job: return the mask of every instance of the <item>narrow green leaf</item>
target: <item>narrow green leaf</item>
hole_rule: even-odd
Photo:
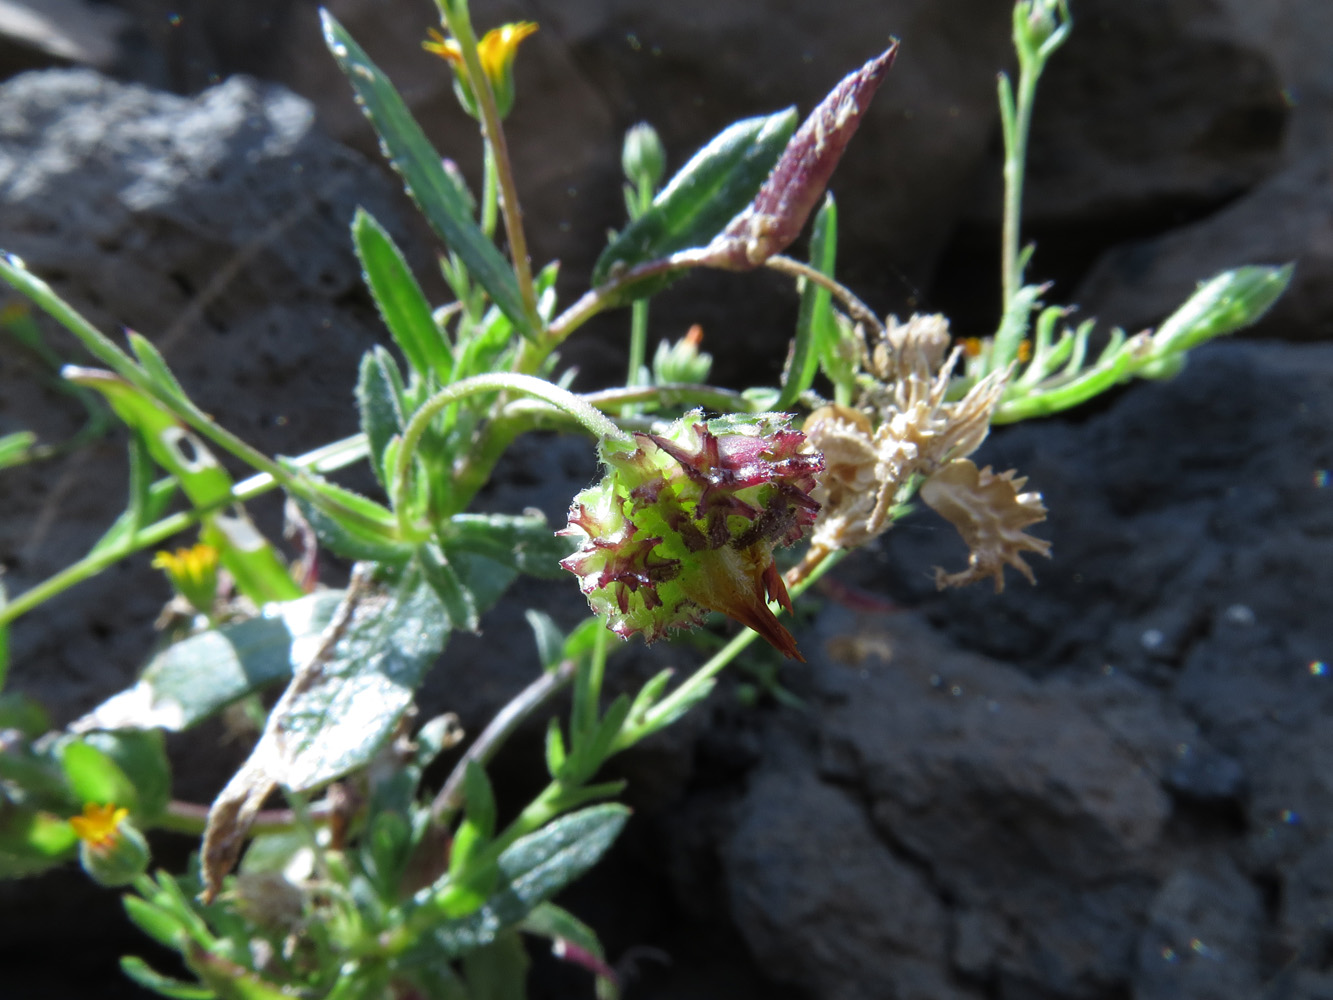
[[[3,691],[10,665],[10,633],[9,622],[0,624],[0,691]],[[8,595],[2,579],[0,579],[0,610],[8,603]],[[12,728],[4,726],[0,723],[0,728]],[[0,711],[0,717],[3,717],[3,711]]]
[[[320,544],[336,554],[346,558],[395,565],[403,563],[415,552],[416,546],[403,540],[398,532],[398,522],[391,511],[368,498],[339,486],[311,473],[304,473],[303,477],[312,489],[338,506],[344,513],[335,516],[328,508],[298,494],[291,495],[293,500],[314,531]]]
[[[171,978],[156,972],[141,959],[134,956],[123,956],[120,961],[121,970],[130,979],[146,989],[174,1000],[213,1000],[217,995],[212,990],[200,985],[192,984]]]
[[[136,895],[128,894],[121,899],[128,917],[143,932],[163,946],[178,951],[189,937],[178,918],[167,910],[151,903]]]
[[[30,431],[19,431],[0,437],[0,469],[6,468],[22,464],[29,460],[29,452],[37,440],[37,435]]]
[[[535,609],[530,609],[525,612],[525,616],[534,633],[540,661],[544,669],[551,670],[558,666],[563,657],[565,638],[549,615]]]
[[[479,627],[479,613],[476,600],[446,556],[433,544],[427,544],[418,549],[417,560],[425,579],[434,590],[445,610],[451,627],[455,629],[476,632]]]
[[[474,760],[469,760],[466,766],[464,780],[465,804],[465,815],[469,822],[473,823],[487,839],[494,836],[497,813],[494,792],[483,767]]]
[[[134,787],[135,802],[120,801],[116,804],[131,806],[135,819],[146,825],[154,823],[166,809],[171,794],[171,772],[166,753],[164,735],[156,730],[126,730],[110,732],[94,732],[83,735],[82,741],[102,752],[117,765]]]
[[[321,591],[293,601],[266,607],[260,617],[202,632],[166,648],[150,660],[136,685],[108,699],[72,725],[74,731],[160,728],[169,732],[186,730],[245,696],[287,677],[314,653],[343,596],[343,591]]]
[[[818,370],[819,359],[826,349],[821,341],[835,334],[830,291],[807,280],[802,293],[792,354],[785,372],[782,391],[773,408],[777,410],[788,410],[811,385]],[[809,264],[816,270],[829,277],[833,276],[836,262],[837,212],[833,196],[828,194],[814,220],[809,250]]]
[[[80,802],[101,805],[112,804],[129,808],[133,811],[138,806],[138,795],[133,783],[117,763],[101,750],[76,737],[65,743],[60,752],[60,761],[70,787]]]
[[[659,701],[674,672],[671,668],[666,668],[655,675],[644,685],[636,696],[629,710],[628,718],[631,723],[636,724],[640,721],[650,708]]]
[[[371,468],[382,485],[386,487],[391,480],[384,461],[385,451],[393,437],[402,433],[406,422],[401,401],[395,389],[390,372],[393,361],[381,347],[365,352],[362,358],[355,392],[362,432],[366,435]]]
[[[134,331],[128,331],[127,335],[133,353],[154,387],[167,396],[182,399],[188,398],[183,388],[169,368],[164,357],[156,347],[146,338]]]
[[[613,1000],[620,995],[614,970],[605,962],[604,950],[593,929],[566,910],[549,901],[537,906],[519,926],[524,933],[544,937],[552,941],[555,955],[587,968],[597,977],[597,1000]],[[581,955],[571,954],[570,945],[579,950]]]
[[[798,122],[795,107],[774,114],[742,120],[726,128],[691,158],[654,200],[651,208],[627,226],[599,257],[593,272],[593,284],[600,285],[638,264],[665,257],[683,249],[706,246],[739,213],[747,207],[779,159]],[[661,281],[654,279],[638,283],[625,293],[624,301],[650,293],[663,285]]]
[[[352,228],[357,253],[361,262],[365,279],[385,323],[411,367],[422,377],[433,371],[441,384],[448,384],[452,375],[452,355],[435,322],[430,305],[400,251],[386,230],[364,209],[358,207]]]
[[[553,780],[561,780],[567,757],[563,736],[561,730],[559,719],[552,717],[548,723],[545,744],[545,756],[548,772]]]
[[[569,538],[556,535],[543,515],[459,514],[452,517],[445,532],[451,550],[459,549],[485,556],[523,573],[548,579],[561,579],[566,575],[559,565],[560,560],[572,553],[574,546]]]
[[[410,193],[430,225],[451,250],[457,253],[469,270],[524,336],[533,337],[537,331],[526,311],[512,269],[474,221],[468,206],[466,194],[446,172],[440,159],[391,82],[327,10],[321,12],[325,42],[354,89],[381,140],[392,167],[402,176]]]
[[[449,957],[462,956],[495,940],[500,933],[524,919],[534,909],[591,868],[609,848],[625,824],[630,810],[619,804],[604,804],[564,816],[515,842],[499,856],[498,867],[501,877],[498,891],[477,911],[460,920],[452,921],[437,930],[433,943]],[[420,891],[413,899],[418,906],[433,906],[442,884]]]

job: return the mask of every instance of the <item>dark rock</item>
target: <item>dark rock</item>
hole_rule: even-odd
[[[1174,1000],[1185,996],[1195,1000],[1217,1000],[1262,995],[1259,965],[1263,912],[1259,893],[1226,857],[1203,857],[1174,873],[1164,882],[1152,904],[1138,948],[1134,1000]]]
[[[17,255],[98,327],[112,336],[122,327],[135,328],[153,341],[202,407],[224,425],[267,452],[294,454],[358,430],[351,401],[358,356],[385,336],[362,286],[347,227],[358,203],[364,205],[411,246],[392,188],[358,156],[318,133],[309,104],[278,87],[238,77],[191,100],[113,82],[87,69],[21,75],[0,88],[5,113],[0,133],[0,247]],[[58,597],[14,629],[14,681],[42,699],[63,724],[127,682],[150,651],[150,623],[169,594],[144,556]],[[122,430],[51,463],[6,472],[7,514],[0,535],[10,594],[20,592],[80,558],[112,523],[127,486]],[[48,444],[70,437],[84,417],[76,401],[52,388],[54,373],[23,353],[9,352],[1,369],[4,431],[34,428]],[[87,364],[87,355],[61,330],[45,323],[60,356]],[[275,530],[280,506],[276,498],[256,506]]]

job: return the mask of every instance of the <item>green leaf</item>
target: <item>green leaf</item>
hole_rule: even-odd
[[[221,956],[193,946],[188,950],[186,958],[191,969],[220,1000],[292,1000],[293,994],[280,986],[264,979],[240,965]]]
[[[559,719],[552,716],[548,723],[545,745],[545,756],[548,772],[553,780],[561,780],[566,762],[567,756]]]
[[[593,271],[593,285],[601,285],[638,264],[662,258],[681,250],[707,245],[739,213],[747,207],[779,159],[798,122],[795,107],[774,114],[742,120],[726,128],[691,158],[655,199],[650,209],[627,226],[600,255]],[[652,293],[664,284],[659,279],[637,283],[623,295],[623,302]]]
[[[497,812],[494,794],[489,780],[482,765],[474,760],[468,760],[464,777],[465,807],[465,818],[476,827],[486,839],[494,836]]]
[[[452,628],[477,633],[479,626],[479,610],[473,594],[460,578],[454,567],[440,549],[433,544],[426,544],[417,551],[417,562],[425,579],[434,590],[445,610]]]
[[[540,661],[544,669],[553,670],[558,666],[563,657],[565,638],[549,615],[535,609],[530,609],[525,612],[525,616],[534,633]]]
[[[0,798],[0,878],[10,878],[36,874],[48,869],[72,856],[78,843],[77,837],[66,819],[33,809],[14,805]]]
[[[136,895],[127,894],[122,901],[129,919],[142,931],[163,946],[178,951],[188,939],[188,934],[176,915]]]
[[[166,396],[183,400],[188,398],[183,388],[170,370],[164,357],[150,341],[135,331],[126,331],[133,352],[141,367],[155,388]]]
[[[520,925],[520,930],[528,934],[544,937],[552,941],[554,954],[559,958],[571,959],[593,972],[597,979],[596,995],[599,1000],[613,1000],[620,995],[613,970],[606,964],[604,950],[593,929],[566,910],[553,903],[545,902],[537,906]],[[576,959],[568,951],[571,944],[584,953]]]
[[[443,649],[449,633],[448,617],[436,593],[412,565],[396,581],[370,584],[358,596],[345,625],[324,658],[306,664],[272,714],[251,760],[262,760],[265,773],[295,792],[309,791],[367,763],[388,740],[412,702],[414,692]]]
[[[364,209],[358,207],[352,226],[354,241],[365,279],[385,323],[411,367],[422,377],[433,371],[442,385],[450,381],[452,373],[452,355],[436,324],[429,304],[399,249],[384,228]]]
[[[387,487],[391,479],[384,458],[389,442],[403,431],[406,421],[400,396],[397,392],[390,370],[396,365],[384,349],[377,347],[363,354],[355,392],[362,431],[366,435],[371,467],[381,485]]]
[[[134,817],[145,825],[151,825],[165,810],[170,800],[171,774],[163,734],[157,730],[144,731],[131,729],[117,732],[93,732],[82,736],[83,742],[102,752],[117,765],[133,785],[136,798],[134,802],[116,800],[117,804],[131,806]]]
[[[1294,263],[1280,267],[1247,266],[1224,272],[1206,282],[1160,326],[1153,336],[1154,353],[1186,351],[1211,339],[1251,325],[1264,315],[1289,286],[1294,270]]]
[[[450,551],[460,550],[483,555],[523,573],[548,579],[561,579],[566,575],[559,565],[560,560],[571,554],[576,546],[569,537],[556,536],[543,515],[459,514],[453,516],[444,532]]]
[[[609,848],[625,824],[630,811],[620,804],[605,804],[567,815],[516,841],[500,855],[497,863],[501,878],[499,889],[479,910],[462,919],[449,922],[437,931],[434,942],[450,957],[459,957],[494,941],[501,932],[522,920],[536,907],[586,872]],[[435,903],[442,884],[418,892],[413,902],[424,907]]]
[[[456,252],[493,300],[525,337],[533,337],[537,332],[525,308],[512,269],[472,218],[466,195],[444,169],[439,154],[434,150],[394,86],[328,11],[320,11],[326,44],[354,89],[381,142],[393,168],[398,171],[429,224],[452,251]]]
[[[138,805],[138,795],[133,783],[121,767],[104,752],[80,738],[74,737],[64,744],[60,751],[60,761],[70,787],[80,802],[101,805],[113,804],[136,810]]]
[[[202,632],[173,645],[152,657],[135,686],[115,695],[73,724],[73,730],[157,728],[173,732],[188,729],[231,704],[273,682],[290,677],[294,670],[313,655],[343,596],[343,591],[321,591],[293,601],[267,606],[260,617]]]
[[[390,510],[362,495],[346,489],[312,473],[303,472],[302,477],[311,489],[331,503],[319,504],[299,494],[292,494],[292,499],[315,533],[320,545],[345,558],[395,565],[408,560],[417,548],[414,544],[404,541],[399,533],[397,520]],[[335,514],[328,508],[335,504],[340,513]]]
[[[6,468],[22,464],[29,460],[29,451],[37,440],[37,435],[30,431],[21,431],[8,434],[0,438],[0,469]]]
[[[213,1000],[217,995],[211,989],[195,984],[191,984],[162,975],[151,968],[140,958],[133,956],[123,956],[120,961],[121,970],[130,979],[144,988],[174,1000]]]
[[[300,597],[302,592],[275,551],[243,513],[221,514],[220,508],[232,505],[232,479],[201,439],[183,425],[158,402],[133,385],[109,373],[95,370],[66,368],[66,377],[75,383],[95,389],[107,399],[116,415],[138,434],[155,461],[173,476],[196,508],[207,511],[202,539],[218,548],[222,562],[245,595],[258,604]]]
[[[818,361],[827,349],[824,342],[836,335],[830,293],[827,289],[810,281],[805,281],[802,291],[793,351],[785,372],[782,391],[772,409],[787,411],[810,386],[818,370]],[[815,218],[809,248],[810,267],[829,277],[833,277],[836,260],[837,212],[833,196],[828,194]]]

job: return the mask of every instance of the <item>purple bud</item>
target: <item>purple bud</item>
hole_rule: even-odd
[[[732,270],[749,270],[759,267],[770,257],[782,251],[796,239],[820,199],[845,149],[895,57],[899,45],[896,40],[883,53],[843,79],[814,110],[788,142],[784,152],[754,199],[706,249],[707,265]]]

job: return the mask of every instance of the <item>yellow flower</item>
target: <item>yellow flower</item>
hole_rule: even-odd
[[[157,553],[152,563],[153,568],[163,570],[168,576],[176,590],[182,595],[199,611],[206,614],[212,610],[217,588],[219,554],[216,547],[200,542],[191,548],[180,548],[174,554],[163,550]]]
[[[478,54],[481,65],[494,93],[498,112],[502,118],[508,115],[514,101],[513,68],[518,45],[537,30],[537,24],[525,21],[503,25],[487,32],[478,43]],[[478,117],[477,107],[460,46],[455,39],[444,37],[439,31],[429,29],[430,39],[422,43],[423,48],[448,61],[455,72],[456,91],[463,106],[473,117]]]
[[[83,815],[69,818],[69,823],[80,840],[93,849],[104,851],[114,846],[119,837],[119,825],[129,816],[129,809],[122,807],[117,807],[112,803],[100,806],[90,803],[84,805]]]

